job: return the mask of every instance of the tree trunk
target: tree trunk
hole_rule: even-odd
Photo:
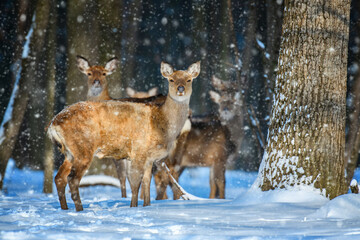
[[[46,55],[47,56],[46,63],[46,73],[45,71],[47,86],[46,93],[47,91],[46,108],[45,113],[46,115],[45,120],[45,124],[48,124],[54,116],[55,94],[55,86],[56,82],[55,79],[56,71],[55,67],[56,37],[56,25],[57,15],[56,8],[51,8],[55,4],[55,0],[47,1],[50,7],[49,9],[49,16],[51,16],[48,27],[46,33],[48,36]],[[44,176],[43,193],[52,193],[53,180],[54,160],[54,147],[51,141],[48,137],[44,136],[44,153],[43,158]]]
[[[141,22],[142,13],[143,5],[142,1],[138,0],[128,2],[128,10],[126,13],[127,17],[126,18],[126,22],[127,26],[126,30],[122,33],[123,39],[125,43],[124,48],[124,63],[122,67],[123,78],[123,84],[121,87],[124,89],[130,85],[133,81],[135,77],[136,55],[136,51],[139,44],[138,33],[139,26]]]
[[[264,191],[277,188],[295,188],[300,185],[307,185],[319,189],[321,193],[331,199],[345,192],[344,163],[345,139],[345,129],[347,58],[349,27],[350,1],[332,0],[299,0],[291,1],[287,0],[285,4],[285,10],[282,35],[274,102],[268,136],[268,142],[259,173],[257,184]]]
[[[351,107],[348,111],[348,132],[346,140],[345,162],[346,178],[346,186],[349,186],[352,180],[358,162],[360,145],[360,71],[358,71],[354,80],[353,85],[350,89],[350,93],[352,100],[351,102],[353,103]],[[358,1],[354,1],[352,7],[356,9],[360,10],[360,4]],[[358,21],[355,27],[357,33],[360,34],[360,22]],[[360,53],[356,53],[356,62],[360,62]]]
[[[98,6],[95,0],[89,0],[85,1],[67,1],[67,21],[68,43],[68,67],[67,74],[66,97],[66,106],[77,102],[86,100],[87,90],[87,80],[78,69],[76,61],[76,55],[81,55],[88,59],[92,65],[99,64],[99,48],[101,47],[99,44],[99,28],[97,23],[98,15]]]
[[[13,152],[14,148],[24,116],[28,103],[33,81],[34,81],[34,65],[31,59],[36,59],[36,55],[34,55],[35,50],[38,45],[37,43],[43,43],[45,36],[34,33],[32,37],[30,32],[27,36],[33,40],[27,40],[30,44],[29,48],[30,56],[28,59],[28,54],[23,50],[19,56],[18,62],[19,66],[15,74],[17,80],[12,93],[13,100],[12,107],[9,103],[7,110],[9,119],[4,118],[1,127],[2,131],[0,138],[0,189],[2,189],[7,163]]]
[[[98,0],[98,14],[99,34],[99,42],[100,46],[99,51],[99,64],[104,64],[111,58],[115,56],[120,59],[122,58],[121,53],[122,43],[121,45],[122,37],[123,11],[123,0]],[[109,81],[109,93],[111,97],[118,98],[122,97],[122,91],[125,87],[122,82],[123,82],[123,75],[120,65],[113,74],[108,77]],[[86,85],[86,82],[83,83]]]

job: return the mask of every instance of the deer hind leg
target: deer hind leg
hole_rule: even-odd
[[[66,210],[68,209],[67,203],[66,201],[65,190],[67,183],[67,178],[71,170],[72,164],[65,158],[64,162],[63,163],[60,167],[55,177],[55,182],[57,189],[59,199],[61,207],[61,209]]]
[[[216,197],[216,190],[215,175],[215,169],[214,169],[215,167],[214,166],[210,168],[210,194],[209,198],[213,199],[214,198]]]
[[[83,209],[79,193],[79,185],[82,177],[87,169],[87,168],[89,164],[88,164],[84,163],[86,164],[76,165],[74,164],[72,168],[68,177],[68,181],[70,189],[72,200],[74,201],[75,205],[76,211],[82,211]]]
[[[122,195],[122,198],[126,198],[126,168],[127,160],[125,159],[117,160],[113,159],[114,164],[115,164],[118,177],[118,178],[120,182],[121,191]]]
[[[214,197],[217,197],[221,199],[225,199],[225,164],[223,164],[219,163],[214,166],[214,179],[216,187],[216,196]]]

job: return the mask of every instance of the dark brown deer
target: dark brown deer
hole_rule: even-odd
[[[61,151],[65,156],[65,163],[60,168],[55,178],[59,198],[62,209],[68,209],[65,196],[65,188],[68,182],[72,197],[77,211],[83,210],[78,187],[83,174],[88,168],[94,156],[102,158],[127,159],[129,165],[127,173],[132,192],[131,207],[138,207],[138,193],[141,182],[145,189],[143,206],[150,206],[150,183],[153,163],[164,160],[169,154],[188,117],[190,96],[192,92],[192,81],[200,74],[200,62],[192,64],[186,71],[176,71],[167,63],[161,63],[161,73],[169,82],[169,90],[165,102],[161,104],[116,101],[92,102],[80,102],[72,105],[62,111],[54,117],[47,131],[51,140],[61,147]]]
[[[184,130],[177,141],[175,149],[171,153],[166,162],[172,174],[177,181],[185,168],[190,167],[210,167],[210,198],[225,198],[225,171],[228,154],[231,150],[231,143],[228,141],[229,135],[227,128],[222,126],[219,121],[213,118],[191,118],[191,130],[187,126],[188,131]],[[166,174],[162,171],[158,171],[155,175],[155,181],[157,189],[157,199],[166,199],[166,188],[169,184],[169,180]],[[180,196],[177,193],[173,191],[174,195],[173,198],[177,200]]]
[[[244,137],[244,130],[243,105],[242,98],[239,91],[239,87],[237,82],[224,81],[214,76],[211,81],[213,86],[216,91],[210,91],[210,96],[213,101],[218,105],[218,113],[219,119],[222,125],[228,128],[230,135],[230,140],[234,145],[234,149],[230,155],[228,159],[228,165],[234,165],[236,158],[238,158],[241,147],[242,141]]]

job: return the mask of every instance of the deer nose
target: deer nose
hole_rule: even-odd
[[[100,83],[101,82],[97,79],[95,79],[93,83],[95,85],[99,85]]]
[[[185,87],[183,86],[178,86],[177,90],[178,90],[179,93],[183,93],[185,89]]]

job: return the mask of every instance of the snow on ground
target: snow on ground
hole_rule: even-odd
[[[169,200],[155,201],[154,186],[151,191],[152,195],[151,206],[147,207],[130,208],[130,198],[122,199],[120,189],[110,186],[95,186],[81,189],[80,192],[84,207],[84,212],[76,212],[69,193],[67,195],[69,210],[65,211],[60,209],[56,192],[50,195],[42,194],[42,187],[43,173],[39,171],[21,170],[14,167],[14,162],[10,161],[4,185],[7,193],[0,194],[0,239],[145,239],[360,239],[360,195],[349,194],[341,196],[331,201],[315,193],[303,190],[294,192],[282,190],[263,192],[249,190],[256,177],[257,173],[249,173],[241,171],[227,171],[226,200],[205,200],[177,201]],[[203,168],[186,170],[180,180],[182,187],[190,193],[199,197],[206,198],[209,193],[209,169]],[[355,178],[360,178],[359,169]],[[127,185],[128,197],[131,189]],[[170,189],[167,194],[171,196]]]

